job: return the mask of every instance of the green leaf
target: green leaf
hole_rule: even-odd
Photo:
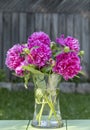
[[[38,70],[35,69],[33,65],[32,66],[30,65],[28,66],[23,66],[23,70],[24,69],[31,72],[31,73],[36,74],[42,74],[40,75],[44,74]]]
[[[25,83],[24,84],[25,88],[27,89],[28,88],[27,84],[28,86],[28,82],[30,78],[30,74],[28,74],[24,76]]]
[[[56,51],[58,52],[55,52],[54,57],[56,57],[59,53],[60,55],[60,51]]]
[[[17,77],[22,78],[25,76],[18,76],[14,71],[12,74]]]
[[[75,77],[77,78],[81,78],[80,77],[76,75]]]
[[[84,76],[86,76],[86,73],[83,71],[81,71],[78,73]]]
[[[58,48],[57,45],[58,44],[52,43],[51,45],[51,49],[54,50],[56,50]]]
[[[45,67],[40,70],[44,73],[48,73],[52,71],[52,66],[47,66],[49,67]]]

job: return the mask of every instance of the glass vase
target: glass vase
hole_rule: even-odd
[[[59,102],[59,94],[60,90],[59,88],[60,84],[59,86],[60,80],[60,76],[55,74],[50,74],[52,75],[34,75],[33,78],[34,83],[35,87],[35,106],[33,119],[31,123],[32,126],[42,128],[59,128],[63,126],[63,124],[60,111]]]

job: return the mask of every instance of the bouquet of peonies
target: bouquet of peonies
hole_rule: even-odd
[[[25,79],[26,84],[27,82],[30,77],[30,74],[32,77],[32,73],[44,73],[49,74],[56,73],[58,74],[66,80],[74,78],[78,73],[81,73],[82,68],[81,66],[80,57],[83,55],[84,51],[80,51],[80,47],[79,42],[77,39],[70,36],[66,36],[68,37],[64,38],[64,35],[60,35],[62,36],[56,39],[56,43],[51,41],[49,37],[46,33],[42,32],[34,32],[28,39],[26,44],[17,44],[7,51],[6,62],[5,62],[7,66],[10,70],[14,71],[16,76],[22,77],[26,78]]]
[[[46,33],[42,32],[34,32],[28,39],[26,44],[18,44],[14,45],[11,49],[8,50],[6,58],[6,64],[8,68],[14,72],[16,76],[23,77],[25,80],[25,87],[27,88],[28,81],[32,76],[35,87],[35,108],[34,117],[32,123],[32,125],[38,127],[51,128],[62,127],[63,125],[61,116],[58,104],[58,87],[62,77],[66,80],[68,80],[79,76],[76,76],[80,73],[82,73],[81,58],[84,53],[84,51],[80,51],[80,47],[79,42],[77,39],[70,36],[65,37],[64,39],[64,35],[56,39],[56,43],[51,41],[49,37]]]

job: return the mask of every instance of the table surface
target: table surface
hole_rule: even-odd
[[[90,130],[90,120],[67,120],[67,129],[66,128],[66,120],[62,121],[64,122],[64,127],[60,128],[52,129],[48,129],[51,130]],[[27,124],[28,124],[28,120],[0,120],[0,130],[26,130]],[[28,130],[45,130],[47,129],[43,129],[35,128],[30,125],[29,126]]]

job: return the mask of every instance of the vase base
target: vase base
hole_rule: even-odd
[[[36,121],[31,121],[31,125],[34,127],[39,128],[60,128],[64,126],[63,122],[62,121],[58,123],[59,122],[53,121],[41,121],[40,124]]]

